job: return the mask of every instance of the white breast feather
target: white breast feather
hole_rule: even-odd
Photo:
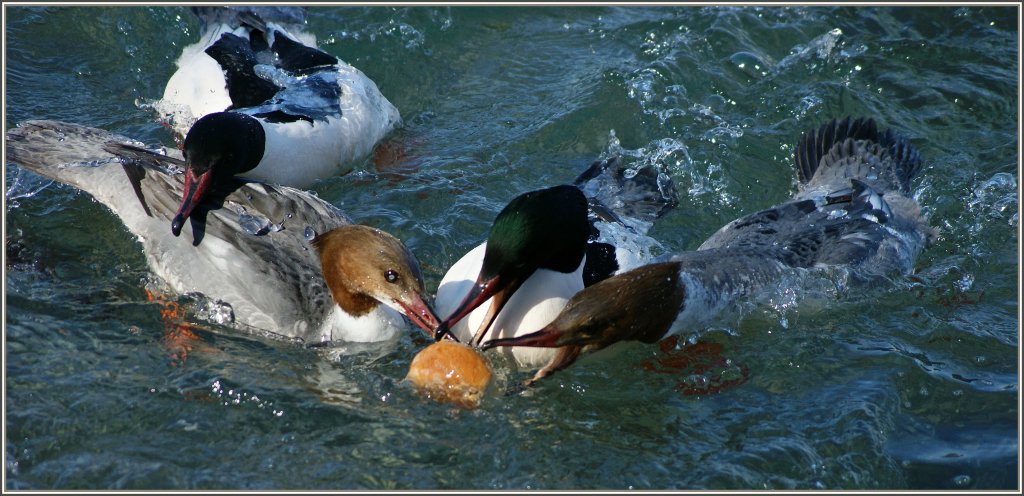
[[[568,274],[542,269],[535,272],[509,300],[492,325],[491,331],[484,337],[484,341],[495,338],[518,336],[536,331],[551,322],[574,294],[583,288],[582,275],[583,261],[574,273]],[[452,267],[442,280],[435,299],[435,307],[442,318],[446,318],[459,304],[478,276],[486,247],[485,242],[469,252]],[[521,368],[536,369],[545,365],[554,353],[554,349],[523,347],[512,347],[493,351],[500,353],[511,353]],[[452,327],[452,331],[461,342],[468,342],[482,322],[491,304],[491,298]]]

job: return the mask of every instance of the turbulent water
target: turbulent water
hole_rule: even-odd
[[[917,261],[915,275],[866,289],[796,280],[706,329],[693,329],[659,345],[626,344],[596,355],[516,396],[502,393],[527,375],[497,363],[497,386],[478,410],[464,411],[419,397],[401,380],[413,356],[426,342],[415,330],[397,342],[319,350],[245,334],[210,322],[211,313],[186,297],[157,298],[140,246],[107,209],[86,195],[5,164],[5,489],[446,489],[1011,489],[1019,487],[1019,272],[1018,149],[1019,29],[1017,8],[606,7],[338,7],[311,9],[307,26],[325,49],[363,70],[401,111],[405,123],[379,160],[317,184],[314,190],[358,221],[388,230],[404,240],[422,261],[428,288],[434,290],[446,268],[485,237],[495,213],[519,192],[573,180],[591,161],[618,151],[636,165],[663,163],[680,193],[680,204],[650,230],[668,251],[692,249],[727,221],[787,199],[797,187],[791,161],[798,134],[836,116],[867,115],[907,135],[926,164],[913,188],[942,235]],[[6,127],[28,119],[59,119],[103,128],[153,144],[173,145],[173,138],[144,107],[160,96],[182,48],[198,39],[198,23],[187,8],[6,7]]]

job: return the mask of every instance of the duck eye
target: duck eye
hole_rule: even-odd
[[[387,270],[384,274],[385,278],[387,282],[392,283],[396,282],[398,279],[398,273],[393,270]]]

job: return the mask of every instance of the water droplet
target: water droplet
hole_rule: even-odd
[[[243,231],[251,235],[259,235],[264,234],[269,230],[268,227],[269,223],[268,219],[260,218],[244,213],[239,213],[239,224]]]
[[[200,318],[223,325],[233,323],[235,319],[232,306],[229,304],[220,300],[206,299],[200,302],[196,313]]]
[[[964,488],[970,486],[972,479],[969,475],[958,475],[953,478],[953,485],[959,488]]]
[[[970,289],[973,285],[974,280],[974,276],[970,274],[965,274],[962,278],[955,283],[956,287],[961,291],[966,291]]]
[[[272,83],[281,88],[287,88],[290,86],[295,85],[297,79],[283,70],[267,64],[258,64],[253,67],[253,72],[259,77]]]

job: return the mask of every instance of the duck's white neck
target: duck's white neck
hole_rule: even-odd
[[[518,336],[536,331],[553,321],[573,295],[584,288],[582,275],[585,259],[575,271],[568,274],[540,268],[524,282],[508,301],[496,318],[483,340]],[[439,285],[436,300],[436,309],[442,317],[449,315],[461,301],[477,278],[481,267],[486,244],[484,243],[469,252],[455,264]],[[526,347],[508,347],[494,352],[510,354],[521,367],[529,369],[540,368],[548,362],[555,351],[551,349]],[[461,342],[468,342],[479,327],[492,303],[489,299],[450,329]]]
[[[675,322],[670,329],[669,334],[709,323],[738,298],[744,297],[778,279],[786,269],[785,265],[772,257],[749,250],[740,250],[724,248],[681,253],[670,256],[669,260],[678,263],[681,284],[685,286],[685,295]]]
[[[319,336],[320,342],[331,341],[372,342],[391,340],[399,336],[408,326],[403,316],[398,312],[384,305],[378,305],[371,311],[361,316],[355,316],[346,312],[335,304],[321,326]]]

